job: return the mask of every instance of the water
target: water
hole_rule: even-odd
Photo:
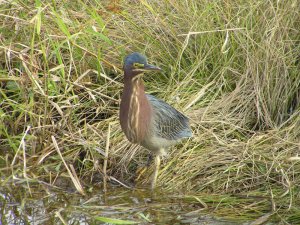
[[[241,224],[247,224],[247,221],[230,221],[214,217],[208,214],[208,210],[200,203],[188,201],[175,195],[158,192],[153,193],[147,190],[140,189],[132,190],[116,187],[110,187],[108,192],[104,193],[99,189],[93,189],[85,196],[79,195],[72,191],[68,191],[51,188],[46,185],[21,182],[21,184],[11,184],[8,186],[0,187],[0,224],[78,224],[82,225],[87,224],[111,224],[103,222],[111,219],[112,223],[119,222],[113,219],[118,219],[126,222],[136,222],[136,224],[214,224],[218,225]]]

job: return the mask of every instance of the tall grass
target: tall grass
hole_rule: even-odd
[[[145,76],[147,91],[163,99],[190,116],[194,137],[171,149],[168,158],[164,161],[158,184],[165,189],[180,190],[190,193],[200,191],[219,193],[257,193],[279,201],[283,210],[295,210],[300,207],[296,200],[299,196],[300,170],[298,154],[300,150],[300,127],[299,106],[300,100],[299,51],[300,6],[296,0],[284,1],[126,1],[38,1],[8,1],[1,5],[0,12],[1,24],[0,47],[1,68],[0,73],[0,136],[2,171],[10,171],[12,175],[25,174],[28,179],[42,180],[53,183],[58,176],[69,171],[68,166],[80,162],[79,170],[69,172],[76,186],[77,180],[91,180],[100,174],[120,183],[130,185],[135,178],[135,171],[146,163],[147,151],[128,143],[121,131],[118,121],[118,109],[122,83],[122,61],[125,55],[133,51],[138,51],[146,54],[150,62],[163,68],[162,74],[150,74]],[[140,183],[147,183],[148,175],[139,179]],[[108,158],[105,152],[107,140],[109,144]],[[103,166],[106,158],[109,160],[103,174]],[[109,126],[111,135],[107,138]]]

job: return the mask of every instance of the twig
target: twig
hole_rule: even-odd
[[[240,30],[244,30],[247,28],[231,28],[227,29],[223,29],[215,30],[204,31],[194,32],[190,32],[186,34],[180,34],[177,36],[187,36],[201,34],[211,33],[218,32],[222,32],[233,31]]]
[[[27,128],[20,142],[20,144],[17,151],[11,164],[12,167],[15,163],[16,158],[22,146],[23,150],[24,153],[25,151],[25,138],[31,127],[29,126],[27,126]],[[26,167],[26,162],[25,164],[25,169]],[[24,176],[25,178],[25,175]]]
[[[111,176],[109,177],[112,181],[113,180],[120,184],[124,187],[130,189],[131,189],[133,188],[123,183],[115,178]]]
[[[59,148],[56,140],[54,136],[51,136],[52,141],[54,145],[54,146],[62,160],[69,174],[71,179],[75,186],[78,192],[82,194],[83,195],[85,195],[85,193],[76,174],[75,171],[76,170],[73,170],[74,174],[73,174],[67,165],[63,157]]]
[[[107,164],[109,151],[110,137],[110,122],[108,125],[107,137],[106,142],[105,155],[103,169],[103,175],[104,173],[103,180],[103,188],[105,193],[107,190]]]

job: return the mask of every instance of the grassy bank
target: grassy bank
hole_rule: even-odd
[[[250,194],[270,198],[270,211],[283,213],[294,220],[300,220],[299,214],[293,214],[299,211],[300,157],[300,107],[300,32],[300,6],[296,0],[283,1],[130,1],[38,1],[8,1],[0,6],[0,62],[0,117],[1,173],[10,174],[7,181],[14,176],[53,184],[58,176],[72,176],[74,185],[100,179],[106,174],[110,181],[131,185],[136,176],[136,171],[146,163],[148,153],[140,147],[129,144],[120,130],[118,119],[119,100],[122,87],[122,61],[127,54],[133,51],[145,53],[151,63],[164,68],[161,74],[150,74],[145,77],[147,91],[163,99],[190,116],[194,137],[172,148],[159,175],[159,185],[166,190],[179,190],[185,193],[205,192],[210,193]],[[145,175],[137,181],[138,185],[147,184],[149,176]],[[108,150],[108,159],[104,156]]]

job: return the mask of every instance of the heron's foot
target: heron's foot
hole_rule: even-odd
[[[135,182],[139,182],[139,180],[143,177],[144,177],[145,174],[148,169],[148,166],[142,166],[144,167],[139,167],[136,172],[136,175]]]
[[[136,176],[135,181],[137,182],[142,179],[147,177],[148,175],[149,177],[149,173],[148,172],[150,168],[151,164],[153,160],[153,155],[151,154],[149,154],[146,162],[146,165],[141,167],[137,168],[136,172]]]

